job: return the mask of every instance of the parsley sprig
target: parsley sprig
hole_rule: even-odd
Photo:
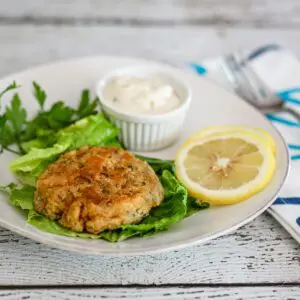
[[[62,101],[57,101],[47,110],[45,107],[47,96],[46,92],[42,89],[38,83],[34,81],[33,84],[33,94],[39,107],[39,111],[32,119],[28,120],[26,110],[22,105],[22,101],[17,93],[14,94],[9,104],[3,109],[1,109],[1,98],[8,92],[18,88],[19,86],[14,82],[6,88],[0,93],[0,154],[4,149],[18,154],[22,154],[25,152],[22,146],[22,143],[38,138],[41,138],[46,136],[51,137],[59,130],[81,119],[97,112],[98,104],[99,103],[98,98],[92,99],[91,98],[89,90],[83,90],[78,106],[76,109],[69,107]]]

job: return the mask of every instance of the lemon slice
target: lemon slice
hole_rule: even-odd
[[[182,145],[177,154],[176,161],[176,172],[177,176],[189,191],[192,196],[216,205],[237,203],[246,199],[265,188],[270,182],[275,171],[276,163],[273,151],[268,142],[259,133],[247,131],[243,132],[230,131],[226,131],[221,133],[212,135],[201,135],[189,139]]]
[[[254,128],[246,126],[242,126],[232,125],[230,126],[212,126],[198,132],[192,135],[189,139],[198,139],[198,137],[216,135],[214,134],[219,134],[221,133],[230,131],[231,132],[243,132],[255,134],[259,134],[270,146],[274,154],[276,151],[276,145],[274,140],[272,136],[266,130],[259,128]]]

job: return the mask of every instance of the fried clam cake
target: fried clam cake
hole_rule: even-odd
[[[83,147],[62,155],[56,162],[52,164],[42,173],[37,182],[34,202],[35,210],[52,220],[56,220],[65,227],[78,232],[87,232],[95,234],[105,230],[115,229],[124,224],[133,224],[138,223],[149,214],[151,208],[157,206],[162,202],[164,193],[163,188],[158,178],[150,166],[145,162],[138,159],[132,154],[122,149],[111,147]]]

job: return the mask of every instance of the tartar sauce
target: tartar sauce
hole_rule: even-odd
[[[104,89],[103,95],[107,101],[120,110],[128,113],[139,114],[162,114],[176,109],[180,104],[181,100],[173,87],[159,76],[143,77],[124,76],[122,77],[117,77],[111,80]]]

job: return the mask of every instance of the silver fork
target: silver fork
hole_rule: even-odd
[[[238,53],[236,54],[232,54],[225,56],[222,67],[228,79],[234,87],[235,91],[239,96],[247,101],[264,113],[286,112],[292,115],[300,122],[300,114],[296,111],[286,106],[284,101],[269,89],[261,80],[253,70],[250,65],[245,63],[242,54]]]

